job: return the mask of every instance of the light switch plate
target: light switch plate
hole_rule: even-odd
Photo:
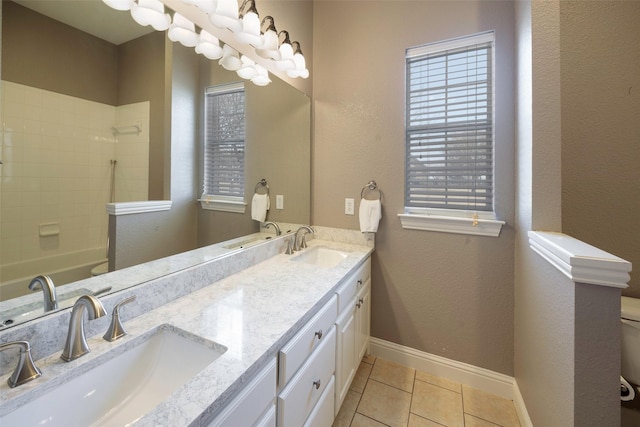
[[[345,214],[350,215],[354,215],[354,199],[352,198],[345,198]]]
[[[284,196],[282,195],[276,195],[276,209],[282,210],[284,205]]]

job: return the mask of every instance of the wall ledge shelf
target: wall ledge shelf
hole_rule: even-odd
[[[619,288],[627,288],[630,277],[629,273],[632,267],[631,263],[572,237],[561,233],[554,232],[528,231],[529,247],[574,282]]]
[[[106,207],[107,213],[114,216],[133,214],[155,212],[170,210],[173,201],[167,200],[161,200],[159,201],[148,201],[124,202],[108,203]]]

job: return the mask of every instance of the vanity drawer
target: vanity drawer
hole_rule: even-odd
[[[358,292],[370,277],[371,262],[369,257],[357,270],[350,274],[343,284],[336,292],[338,299],[338,313],[341,313],[353,300]]]
[[[303,425],[324,391],[331,382],[335,369],[335,327],[332,327],[317,349],[293,378],[278,397],[278,427],[294,427]]]
[[[335,377],[332,377],[329,384],[324,391],[318,402],[303,427],[328,427],[332,426],[334,419],[334,407],[335,381]]]
[[[269,425],[269,412],[274,406],[276,391],[276,363],[275,358],[269,365],[257,374],[255,378],[247,385],[240,392],[208,426],[211,427],[224,427]]]
[[[337,317],[337,298],[334,296],[287,344],[279,353],[279,387],[283,388],[318,345],[324,341],[335,321]]]

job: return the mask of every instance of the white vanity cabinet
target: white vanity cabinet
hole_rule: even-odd
[[[276,391],[277,373],[276,360],[275,358],[247,385],[240,392],[213,421],[208,424],[209,427],[234,427],[241,426],[264,427],[276,427]]]
[[[371,262],[369,257],[356,271],[352,273],[337,291],[338,303],[338,318],[336,322],[337,336],[336,358],[335,413],[336,416],[344,400],[358,368],[360,361],[368,349],[370,330],[370,276]]]
[[[337,298],[335,294],[319,311],[282,349],[279,354],[279,367],[277,427],[322,426],[330,427],[333,421],[334,403],[334,383],[336,340],[335,324],[337,313]],[[332,413],[330,417],[326,417],[328,413]]]

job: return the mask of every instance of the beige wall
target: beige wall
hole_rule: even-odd
[[[11,1],[3,1],[3,30],[2,49],[3,57],[12,59],[2,61],[2,75],[5,80],[55,92],[116,106],[117,70],[118,62],[116,46],[32,11]]]
[[[257,182],[263,178],[267,180],[270,190],[271,208],[266,216],[268,221],[304,224],[310,223],[310,122],[311,116],[309,99],[301,92],[272,76],[272,83],[264,87],[259,87],[249,83],[245,83],[246,101],[245,201],[248,206],[244,214],[204,210],[199,210],[198,217],[199,232],[198,237],[200,246],[227,240],[259,231],[259,223],[251,219],[251,201]],[[201,87],[197,90],[201,97],[207,86],[239,81],[237,74],[225,70],[212,61],[200,59]],[[284,210],[276,209],[276,195],[284,195]],[[202,190],[202,172],[199,172],[198,191]],[[198,162],[198,167],[202,167],[202,162]]]
[[[566,29],[560,17],[565,2],[544,0],[516,1],[517,67],[517,197],[517,218],[515,274],[515,310],[514,375],[533,425],[550,426],[617,426],[620,421],[620,403],[617,395],[620,370],[620,289],[574,283],[559,272],[530,249],[527,232],[531,230],[560,231],[567,233],[561,208],[561,190],[564,186],[565,162],[560,162],[560,153],[564,154],[565,109],[580,108],[564,101],[564,58],[561,54],[561,41]],[[575,23],[584,27],[584,22]]]
[[[562,89],[562,228],[564,232],[627,260],[633,263],[636,271],[640,269],[640,230],[636,215],[640,208],[640,57],[640,1],[589,2],[579,1],[563,1],[560,8]],[[630,296],[640,297],[640,274],[632,271],[630,286],[624,293]]]
[[[513,3],[500,1],[363,2],[359,1],[321,2],[314,2],[314,142],[312,156],[312,222],[318,225],[358,229],[357,216],[344,216],[344,198],[349,197],[358,200],[362,186],[374,178],[384,193],[383,217],[376,239],[372,277],[372,336],[441,356],[511,375],[513,371],[513,267],[514,221],[513,178],[514,134],[513,51]],[[397,215],[403,211],[404,165],[405,48],[478,32],[496,30],[496,108],[497,206],[499,217],[507,221],[499,238],[479,237],[402,229]]]
[[[169,97],[165,88],[165,80],[170,77],[165,66],[165,43],[171,43],[165,40],[165,34],[160,32],[154,32],[118,46],[118,71],[117,100],[118,105],[146,101],[150,101],[149,144],[149,200],[160,200],[168,198],[169,183],[165,176],[165,140],[168,136],[165,127],[165,106]]]

